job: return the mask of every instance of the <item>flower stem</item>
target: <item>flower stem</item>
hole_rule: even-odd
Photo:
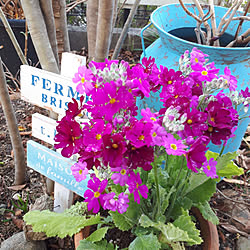
[[[161,206],[160,195],[159,185],[158,176],[158,169],[157,169],[158,167],[156,163],[153,164],[154,170],[154,174],[156,189],[156,202],[154,210],[154,213],[153,214],[155,219],[158,218],[158,217],[160,213],[160,204]]]
[[[174,186],[176,189],[176,191],[174,193],[173,200],[171,202],[169,209],[167,211],[166,217],[167,221],[170,219],[171,213],[175,204],[175,203],[177,196],[178,190],[180,189],[180,185],[177,189],[177,185],[179,181],[179,180],[184,164],[184,158],[185,160],[184,155],[183,157],[180,169],[177,176],[175,180]]]

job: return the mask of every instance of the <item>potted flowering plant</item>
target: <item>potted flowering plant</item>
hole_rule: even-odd
[[[215,68],[213,62],[209,63],[205,54],[195,48],[190,52],[186,51],[180,58],[180,72],[163,66],[157,67],[153,58],[143,59],[141,63],[130,68],[128,62],[106,61],[101,63],[91,62],[88,67],[80,66],[73,80],[77,85],[78,92],[82,94],[79,104],[76,100],[69,104],[66,114],[58,124],[55,139],[55,148],[62,148],[61,154],[66,158],[76,154],[79,161],[72,166],[72,173],[78,182],[89,180],[84,195],[87,209],[97,215],[90,221],[86,218],[86,225],[98,224],[102,225],[86,239],[82,240],[78,249],[115,249],[115,246],[106,240],[105,236],[110,228],[118,228],[123,231],[130,230],[134,240],[126,246],[130,249],[184,249],[184,244],[191,245],[199,244],[203,241],[190,213],[193,207],[197,208],[205,219],[217,225],[218,219],[209,205],[209,201],[216,189],[216,183],[223,177],[243,174],[242,170],[232,161],[238,153],[234,152],[223,153],[227,140],[231,137],[241,118],[235,108],[242,102],[245,112],[248,108],[248,99],[250,95],[248,89],[239,93],[235,91],[237,81],[233,75],[219,74],[219,69]],[[147,106],[139,111],[136,103],[137,99],[143,99],[155,92],[159,92],[162,107],[154,113]],[[210,144],[221,145],[220,154],[209,150]],[[60,222],[66,228],[66,219],[71,221],[70,228],[72,233],[72,220],[68,217],[57,221],[57,228]],[[36,214],[33,224],[26,214],[25,221],[33,225],[41,218]],[[41,224],[41,230],[46,230],[44,226],[46,218],[53,218],[46,215]],[[83,114],[88,114],[89,121],[80,121]],[[100,211],[108,210],[104,217]],[[85,92],[89,99],[84,103]],[[76,221],[79,230],[79,217]],[[224,94],[224,89],[230,90]]]

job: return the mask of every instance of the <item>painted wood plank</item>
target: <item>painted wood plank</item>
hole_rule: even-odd
[[[72,102],[72,98],[79,100],[80,96],[76,89],[76,84],[73,83],[71,78],[63,76],[57,74],[26,65],[22,65],[20,77],[21,77],[21,96],[23,100],[55,112],[59,114],[64,114],[67,107],[68,102]]]
[[[77,71],[78,71],[78,67],[81,66],[86,65],[86,57],[67,52],[63,52],[62,54],[61,67],[61,75],[68,77],[72,79]]]
[[[32,115],[32,136],[51,144],[52,145],[54,145],[54,137],[56,133],[56,127],[58,124],[55,120],[46,116],[42,115],[38,113],[36,113]]]
[[[85,180],[80,183],[76,182],[71,172],[71,167],[75,162],[70,159],[64,157],[59,153],[49,149],[42,145],[34,141],[30,140],[27,143],[27,165],[31,168],[60,184],[81,196],[82,196],[87,189],[87,183],[89,179],[89,175]]]

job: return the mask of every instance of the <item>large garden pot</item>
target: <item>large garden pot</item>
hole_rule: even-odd
[[[161,37],[145,49],[143,35],[142,38],[143,52],[142,57],[154,57],[157,65],[162,65],[173,69],[178,70],[178,62],[181,55],[187,50],[191,51],[195,46],[204,53],[209,55],[209,60],[210,62],[214,61],[216,67],[221,69],[220,74],[223,74],[224,68],[227,66],[238,81],[238,90],[245,89],[248,85],[250,88],[250,47],[238,47],[234,48],[216,47],[201,45],[194,42],[186,41],[187,37],[193,36],[194,32],[193,30],[196,26],[196,21],[184,11],[180,4],[169,4],[158,8],[150,15],[151,22],[157,30],[160,36]],[[230,140],[226,146],[224,152],[236,151],[239,147],[243,136],[250,121],[250,119],[248,118],[240,123],[236,132],[235,131],[236,136]],[[143,102],[138,100],[139,109],[149,107],[156,111],[160,109],[161,103],[159,100],[159,96],[157,93]],[[239,21],[232,21],[228,27],[226,35],[222,39],[227,41],[227,37],[231,35],[234,36],[238,26]],[[226,12],[227,8],[215,6],[216,22],[218,24],[223,16]],[[186,4],[187,9],[194,13],[196,8],[194,4]],[[249,22],[244,22],[242,26],[242,31],[246,31],[249,27]],[[210,149],[213,151],[220,152],[221,147],[211,145]],[[238,11],[234,16],[240,16],[244,14]],[[146,26],[141,33],[145,30]]]
[[[0,46],[2,47],[0,50],[0,55],[2,60],[5,64],[14,77],[19,70],[22,64],[15,49],[3,24],[0,19]],[[25,46],[25,20],[8,19],[8,21],[20,46],[23,52],[24,52]],[[31,38],[29,34],[28,36],[27,47],[27,59],[30,65],[34,66],[38,63],[38,58],[34,47]]]

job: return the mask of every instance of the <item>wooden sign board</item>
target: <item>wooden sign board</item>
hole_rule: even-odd
[[[27,166],[33,169],[52,180],[62,185],[66,188],[76,193],[82,197],[87,189],[87,183],[89,179],[89,175],[85,180],[81,182],[77,182],[73,176],[71,170],[71,166],[76,163],[70,159],[64,157],[60,154],[41,145],[30,139],[27,143]]]
[[[32,136],[33,136],[52,145],[54,145],[54,139],[56,132],[56,127],[58,124],[55,120],[46,116],[42,115],[38,113],[36,113],[32,115]]]
[[[21,96],[23,100],[55,112],[59,114],[64,114],[67,109],[68,103],[72,101],[72,97],[79,101],[80,95],[76,90],[77,84],[73,83],[71,78],[52,73],[47,71],[26,65],[22,65],[20,74],[21,80]]]

